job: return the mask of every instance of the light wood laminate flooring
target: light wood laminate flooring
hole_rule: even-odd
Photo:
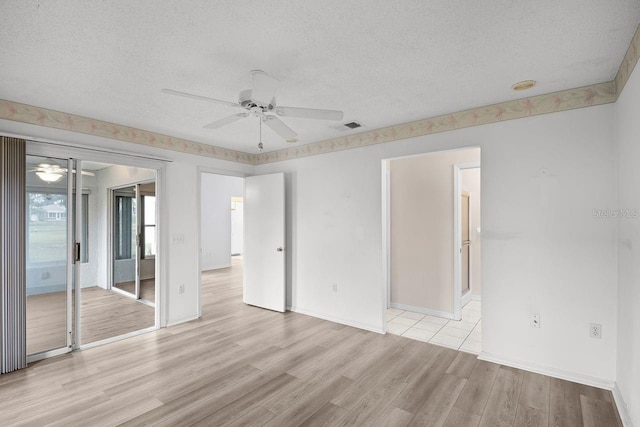
[[[135,331],[151,327],[155,324],[155,312],[153,307],[117,293],[97,287],[82,288],[81,334],[82,338],[82,345],[126,334]],[[56,292],[45,294],[27,296],[27,353],[31,354],[66,346],[66,292]]]
[[[149,279],[142,279],[140,282],[140,298],[146,300],[152,303],[155,303],[155,278]],[[135,294],[135,282],[124,282],[115,284],[114,286],[122,290],[131,294]]]
[[[203,318],[100,347],[38,362],[25,370],[0,376],[0,425],[160,425],[171,426],[194,425],[211,426],[238,425],[297,426],[301,425],[372,426],[611,426],[620,425],[610,392],[478,360],[474,355],[390,334],[382,335],[290,312],[282,314],[242,304],[241,260],[234,260],[233,268],[206,273],[203,277]]]

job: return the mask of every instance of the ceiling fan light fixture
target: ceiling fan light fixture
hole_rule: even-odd
[[[534,87],[537,83],[535,80],[525,80],[514,84],[511,88],[515,91],[520,91],[530,89]]]
[[[63,176],[62,174],[53,172],[41,171],[37,171],[36,174],[41,180],[45,182],[50,183],[58,182]]]

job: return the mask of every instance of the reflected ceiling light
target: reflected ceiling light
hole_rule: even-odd
[[[62,174],[53,172],[43,171],[37,171],[36,174],[42,181],[49,183],[51,183],[59,181],[63,176]]]

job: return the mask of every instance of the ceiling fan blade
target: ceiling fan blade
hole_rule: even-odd
[[[275,110],[279,116],[288,117],[292,117],[309,119],[328,120],[334,120],[338,121],[343,119],[343,112],[338,110],[332,110],[316,109],[292,107],[277,106]]]
[[[91,176],[95,176],[95,173],[91,171],[88,171],[82,170],[82,175]],[[76,173],[76,171],[74,168],[73,173]]]
[[[272,101],[276,91],[279,87],[280,81],[264,72],[259,70],[255,70],[250,72],[253,82],[253,88],[251,96],[253,100],[268,106]]]
[[[217,129],[221,127],[232,123],[248,116],[248,113],[240,113],[229,116],[225,117],[209,124],[205,125],[204,128],[211,129]]]
[[[198,100],[216,103],[224,105],[231,107],[240,107],[239,104],[217,99],[188,93],[165,88],[160,91],[167,94],[185,97]]]
[[[278,118],[274,116],[265,116],[264,123],[285,140],[295,138],[298,134],[290,128],[283,122]]]

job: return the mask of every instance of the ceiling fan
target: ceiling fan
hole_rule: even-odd
[[[279,86],[279,80],[259,69],[249,72],[252,79],[252,89],[247,89],[240,92],[238,102],[231,102],[170,89],[161,89],[163,93],[211,102],[235,108],[240,108],[247,111],[228,116],[203,126],[208,129],[217,129],[247,117],[251,115],[257,117],[277,134],[288,142],[296,142],[297,133],[277,117],[291,117],[322,120],[342,120],[344,112],[337,110],[332,110],[279,106],[276,102],[275,93]]]
[[[68,169],[62,167],[53,160],[51,159],[47,159],[30,169],[26,172],[34,172],[42,180],[48,183],[58,182],[68,171]],[[95,176],[95,172],[86,171],[82,170],[82,175]],[[75,168],[71,173],[76,173]]]

